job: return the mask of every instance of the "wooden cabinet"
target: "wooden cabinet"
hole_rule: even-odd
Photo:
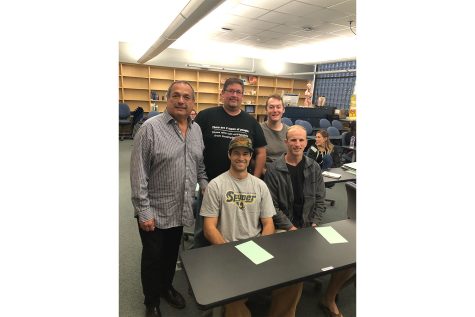
[[[150,105],[149,82],[149,70],[147,66],[121,64],[119,69],[121,88],[119,95],[122,102],[126,102],[132,110],[140,106],[145,109],[149,109]]]
[[[225,72],[218,72],[202,70],[195,70],[134,64],[119,63],[119,102],[124,102],[128,104],[132,111],[141,106],[146,113],[155,110],[162,112],[166,109],[166,95],[168,88],[174,81],[183,80],[189,82],[195,90],[196,104],[196,110],[198,111],[221,104],[220,93],[227,78],[236,77],[243,79],[245,83],[242,106],[242,110],[250,109],[255,111],[251,113],[258,121],[263,121],[266,116],[265,104],[268,97],[273,94],[294,93],[300,95],[298,104],[303,106],[307,81],[289,78],[250,75]]]
[[[198,83],[196,94],[197,112],[210,107],[215,107],[219,102],[219,94],[220,88],[219,79],[220,73],[208,71],[203,71],[199,70],[197,74]]]
[[[174,82],[175,78],[175,71],[173,68],[153,67],[149,67],[150,71],[149,93],[149,97],[150,103],[148,109],[143,107],[145,112],[152,110],[163,112],[166,106],[166,94],[169,86]]]

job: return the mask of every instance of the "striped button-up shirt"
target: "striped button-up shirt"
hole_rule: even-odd
[[[197,181],[202,189],[208,185],[203,159],[203,153],[204,147],[201,130],[198,124],[188,120],[188,127],[185,139],[178,126],[177,121],[166,112],[149,119],[146,120],[134,138],[131,160],[130,177],[131,181],[132,201],[134,208],[134,215],[142,222],[154,218],[156,228],[164,229],[179,226],[191,226],[194,220],[192,206]]]

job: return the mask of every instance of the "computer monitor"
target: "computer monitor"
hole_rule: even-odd
[[[245,112],[250,113],[255,113],[255,105],[245,105]]]
[[[286,107],[290,106],[294,106],[294,107],[298,106],[298,102],[299,96],[298,94],[293,94],[287,93],[282,96],[284,106]]]

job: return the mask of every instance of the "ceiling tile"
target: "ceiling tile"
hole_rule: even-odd
[[[272,11],[271,11],[257,18],[260,20],[263,20],[268,22],[272,22],[276,23],[283,24],[287,21],[293,20],[297,21],[302,18],[294,15],[286,14],[280,12]]]
[[[298,32],[302,30],[302,28],[300,27],[285,25],[278,25],[268,30],[270,31],[282,33],[286,34],[290,34]]]
[[[301,2],[308,3],[306,4],[316,5],[322,7],[328,7],[342,2],[349,1],[347,0],[298,0]]]
[[[322,31],[318,31],[315,29],[314,29],[310,31],[300,30],[297,32],[293,33],[294,35],[303,37],[307,38],[311,38],[322,34]]]
[[[276,9],[276,11],[286,14],[289,14],[299,16],[309,16],[319,8],[321,9],[321,7],[311,5],[301,2],[297,1],[293,1]]]
[[[247,22],[247,26],[262,30],[265,30],[269,29],[278,25],[278,23],[273,23],[265,21],[257,20],[255,20],[257,19],[253,20],[248,23]]]
[[[327,9],[326,8],[313,12],[316,19],[328,22],[330,22],[336,19],[340,19],[345,17],[349,15],[348,13],[335,10],[331,9]]]
[[[214,36],[214,39],[219,39],[227,41],[231,41],[240,40],[245,38],[249,36],[247,34],[239,33],[227,32],[229,33],[224,33],[217,35]]]
[[[268,30],[263,32],[262,32],[258,34],[261,38],[262,37],[273,39],[282,37],[283,34],[281,33],[273,32]]]
[[[337,19],[335,19],[331,22],[333,23],[342,25],[349,26],[349,21],[352,21],[352,26],[356,26],[356,16],[354,15],[350,15],[348,16],[343,18]]]
[[[240,3],[247,5],[265,9],[270,10],[274,10],[279,7],[292,1],[290,0],[258,0],[260,1],[252,0],[241,0]]]
[[[300,17],[300,19],[295,21],[291,20],[292,21],[286,21],[286,25],[299,28],[300,29],[301,29],[305,26],[314,26],[319,25],[324,23],[326,22],[322,19],[320,19],[313,17]]]
[[[353,31],[349,30],[351,29],[349,28],[346,29],[330,33],[333,35],[342,36],[348,37],[355,36],[357,36],[353,33],[353,32],[354,32],[357,34],[356,28],[352,28]]]
[[[305,37],[293,35],[291,34],[287,35],[285,35],[284,39],[291,41],[300,41],[305,39]]]
[[[277,51],[284,48],[299,47],[303,45],[311,44],[332,39],[354,36],[349,29],[349,21],[356,21],[356,0],[228,0],[229,6],[220,6],[225,8],[217,15],[210,14],[204,18],[188,32],[184,35],[184,39],[194,28],[193,40],[202,41],[211,38],[218,43],[234,43],[256,48],[264,48]],[[304,25],[313,27],[312,31],[303,31]],[[233,30],[228,32],[222,31],[221,27],[227,27]]]
[[[246,5],[240,4],[234,8],[232,12],[234,15],[241,16],[253,19],[265,14],[269,11],[267,10]]]
[[[348,26],[344,26],[336,24],[328,23],[324,23],[324,24],[316,26],[315,29],[315,31],[324,33],[328,33],[335,32],[348,28]]]
[[[244,33],[249,34],[255,34],[259,33],[263,31],[262,29],[257,29],[249,25],[240,25],[238,26],[232,26],[232,32]]]
[[[331,9],[343,12],[345,12],[348,14],[356,15],[356,0],[349,0],[342,2],[332,6],[329,8]]]
[[[225,19],[226,23],[224,24],[242,25],[252,21],[252,19],[240,16],[230,14],[228,15],[227,15]]]

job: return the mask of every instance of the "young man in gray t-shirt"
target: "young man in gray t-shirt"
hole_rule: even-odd
[[[205,191],[200,213],[204,218],[203,228],[206,239],[212,244],[223,244],[228,242],[251,238],[261,235],[274,234],[274,224],[272,218],[276,213],[269,190],[262,180],[248,173],[247,169],[253,152],[252,140],[245,136],[236,136],[229,143],[228,156],[230,160],[230,169],[211,180]],[[295,316],[295,312],[302,290],[302,282],[277,289],[272,292],[272,299],[269,316]],[[248,299],[243,299],[225,305],[225,317],[240,316],[250,316],[250,312],[245,304]]]

